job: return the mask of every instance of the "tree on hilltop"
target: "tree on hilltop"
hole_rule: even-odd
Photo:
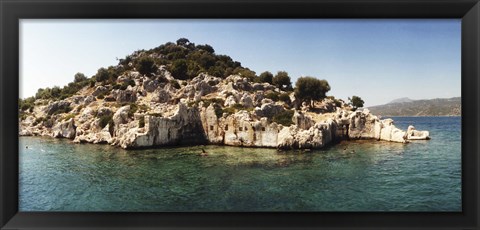
[[[186,38],[179,38],[176,42],[177,45],[181,46],[185,46],[189,44],[191,42]]]
[[[354,97],[353,95],[351,99],[349,96],[348,100],[351,102],[349,103],[353,108],[355,111],[356,109],[364,106],[364,101],[359,97],[354,95]]]
[[[285,71],[278,71],[274,78],[273,76],[272,82],[274,85],[283,90],[292,90],[291,80],[287,72]]]
[[[76,73],[74,76],[74,83],[77,83],[82,82],[87,80],[87,77],[82,73]]]
[[[326,93],[331,89],[328,82],[325,80],[320,80],[316,78],[307,76],[308,77],[300,77],[296,82],[295,93],[295,97],[299,99],[300,101],[309,103],[310,107],[313,107],[313,102],[324,99],[326,97]]]
[[[212,46],[211,46],[207,44],[203,45],[197,45],[196,48],[207,51],[208,52],[212,54],[215,52],[215,51]]]
[[[259,79],[258,80],[263,83],[264,82],[268,83],[273,84],[273,74],[271,72],[267,71],[264,72],[259,75]]]

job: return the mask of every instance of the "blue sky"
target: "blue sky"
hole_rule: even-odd
[[[259,74],[264,71],[276,72],[282,70],[287,71],[292,78],[293,84],[299,76],[310,76],[328,80],[332,89],[328,94],[346,100],[348,96],[356,95],[362,97],[368,106],[384,104],[394,99],[405,97],[413,99],[445,98],[460,96],[461,70],[460,35],[461,23],[460,19],[397,20],[248,20],[72,20],[39,20],[23,19],[20,23],[20,98],[34,95],[38,88],[51,87],[55,85],[62,86],[72,81],[75,73],[81,72],[89,76],[94,75],[99,68],[118,64],[117,58],[122,58],[136,50],[153,48],[170,41],[174,42],[183,36],[196,44],[210,44],[218,54],[226,54]]]

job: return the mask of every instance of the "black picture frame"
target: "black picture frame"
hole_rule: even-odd
[[[134,228],[143,229],[149,228],[156,229],[261,229],[274,228],[309,229],[480,229],[479,219],[479,177],[480,173],[479,148],[479,109],[480,5],[478,0],[318,0],[309,1],[279,0],[244,1],[226,0],[221,1],[209,0],[152,0],[135,1],[131,0],[65,0],[61,1],[53,0],[0,0],[1,27],[0,86],[0,229],[130,229]],[[254,213],[121,213],[99,212],[18,212],[18,140],[19,50],[19,19],[42,19],[45,18],[102,18],[285,18],[462,18],[462,62],[461,66],[462,84],[462,213],[430,212],[370,212],[272,213],[268,212]]]

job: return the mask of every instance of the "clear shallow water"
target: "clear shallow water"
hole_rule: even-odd
[[[394,117],[396,126],[405,130],[410,123],[420,130],[429,130],[432,140],[404,144],[375,141],[343,142],[323,150],[278,152],[274,149],[241,148],[218,146],[201,146],[128,151],[106,145],[74,144],[67,140],[36,137],[20,137],[20,158],[19,205],[21,211],[461,211],[461,117]],[[203,147],[209,153],[205,158],[198,155]]]

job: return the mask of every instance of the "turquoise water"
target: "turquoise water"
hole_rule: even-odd
[[[461,117],[395,117],[396,125],[404,130],[412,123],[418,130],[430,130],[431,140],[404,144],[376,141],[361,141],[343,142],[324,150],[308,151],[290,151],[278,152],[274,149],[241,148],[218,146],[201,146],[128,151],[106,145],[74,144],[67,140],[37,137],[20,137],[20,158],[19,205],[21,211],[461,211]],[[208,152],[208,156],[199,156],[203,147]]]

